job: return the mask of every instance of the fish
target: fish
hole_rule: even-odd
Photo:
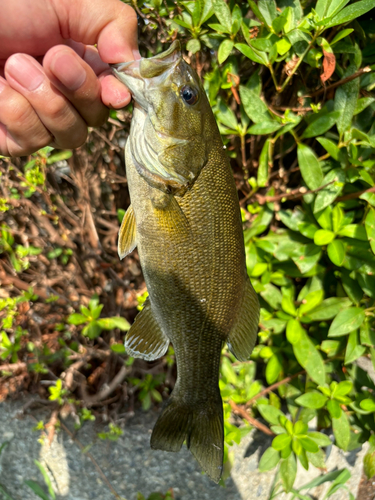
[[[151,361],[165,355],[171,342],[176,356],[177,376],[175,386],[154,427],[151,437],[151,448],[178,453],[184,442],[207,475],[218,484],[223,467],[224,436],[223,405],[218,383],[222,348],[225,343],[239,361],[248,360],[256,342],[259,317],[259,301],[247,275],[241,217],[237,192],[229,161],[211,108],[201,81],[192,67],[183,59],[178,39],[166,51],[155,56],[112,66],[114,74],[132,92],[134,103],[130,132],[125,149],[126,173],[131,203],[125,214],[119,231],[118,252],[121,260],[137,247],[148,294],[144,307],[137,315],[125,338],[125,347],[128,355]]]

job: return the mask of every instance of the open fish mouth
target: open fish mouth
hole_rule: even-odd
[[[111,65],[113,72],[118,79],[127,86],[133,96],[135,103],[132,122],[131,144],[131,150],[134,162],[138,172],[149,184],[165,192],[181,196],[193,185],[196,175],[179,164],[178,170],[171,160],[172,155],[178,156],[182,149],[193,139],[176,137],[158,126],[158,120],[147,95],[162,86],[166,80],[183,60],[179,41],[175,41],[166,51],[151,58],[144,58],[134,61]]]

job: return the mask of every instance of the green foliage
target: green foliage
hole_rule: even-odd
[[[238,405],[250,405],[254,417],[261,414],[276,435],[260,462],[260,471],[279,467],[282,489],[300,498],[320,481],[332,481],[326,499],[345,484],[349,476],[345,469],[298,490],[293,490],[297,460],[307,469],[309,464],[324,469],[324,448],[332,443],[325,433],[333,429],[334,443],[343,450],[350,450],[369,439],[374,429],[375,401],[372,395],[375,385],[355,361],[360,357],[369,355],[375,364],[374,312],[375,308],[375,160],[374,97],[371,93],[375,86],[374,34],[362,29],[363,16],[373,8],[373,2],[362,0],[355,2],[336,0],[311,2],[259,1],[238,2],[219,0],[195,2],[179,2],[179,13],[173,12],[172,3],[153,3],[147,13],[172,18],[164,22],[184,41],[193,61],[206,60],[204,46],[217,54],[204,77],[204,84],[234,168],[242,167],[249,186],[246,211],[242,211],[248,272],[261,301],[260,334],[251,362],[239,363],[226,351],[223,358],[220,384],[226,418],[231,412],[229,400]],[[229,446],[241,439],[243,432],[225,418],[226,459],[230,462]],[[317,418],[319,433],[307,426],[313,418]],[[372,470],[372,449],[367,456],[368,470]],[[275,392],[267,392],[267,385],[279,383]],[[325,81],[326,91],[317,84]]]
[[[123,435],[123,432],[121,428],[110,422],[109,427],[109,431],[107,432],[99,433],[97,434],[100,439],[104,440],[117,441],[119,437]]]
[[[82,330],[82,334],[90,339],[94,339],[98,337],[103,330],[112,330],[116,328],[120,329],[122,331],[126,331],[130,328],[130,324],[125,319],[121,317],[99,318],[104,305],[99,304],[99,298],[95,294],[89,303],[88,308],[82,305],[80,307],[81,313],[73,313],[68,318],[68,323],[74,325],[85,325]],[[118,346],[118,343],[111,346],[114,352],[122,353],[126,351]]]

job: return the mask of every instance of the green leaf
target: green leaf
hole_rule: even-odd
[[[315,290],[315,291],[308,293],[304,299],[303,298],[303,302],[299,308],[299,315],[301,316],[316,308],[323,300],[324,296],[324,291],[322,290]]]
[[[42,488],[36,481],[31,480],[27,480],[25,481],[24,481],[26,485],[30,487],[33,492],[40,498],[43,500],[51,500],[50,498],[45,492]]]
[[[282,56],[283,55],[287,53],[291,47],[291,43],[285,38],[283,38],[276,42],[276,46],[278,54]]]
[[[316,12],[321,20],[330,17],[334,15],[346,5],[350,0],[318,0],[315,7]]]
[[[268,182],[269,170],[270,166],[269,165],[269,153],[270,139],[267,139],[264,144],[259,158],[259,166],[257,176],[257,182],[259,187],[265,187]]]
[[[193,54],[197,53],[200,49],[201,51],[201,43],[199,39],[192,38],[194,39],[189,40],[186,46],[186,49]]]
[[[313,121],[306,129],[302,134],[302,138],[306,138],[315,137],[323,134],[329,130],[336,122],[336,120],[340,117],[341,113],[338,111],[334,111],[326,114]]]
[[[282,127],[282,124],[279,123],[275,121],[265,121],[253,125],[248,129],[248,133],[255,135],[265,135],[270,134],[274,132]]]
[[[371,479],[375,474],[375,451],[372,447],[366,454],[363,461],[364,471],[368,479]]]
[[[245,86],[241,85],[239,89],[241,101],[246,113],[249,117],[254,123],[259,123],[265,121],[270,121],[271,117],[266,104],[264,102],[255,91]]]
[[[365,229],[366,228],[361,225],[357,224],[348,224],[338,230],[337,234],[341,236],[346,236],[346,237],[358,239],[363,241],[367,241],[367,234]]]
[[[119,328],[122,331],[127,331],[129,330],[131,325],[130,325],[126,319],[119,317],[112,317],[110,318],[103,318],[98,320],[97,322],[100,327],[101,328],[105,330],[111,330],[115,328]]]
[[[234,45],[234,41],[227,39],[222,42],[219,47],[218,54],[218,60],[219,64],[221,64],[227,59],[231,52]]]
[[[354,330],[349,334],[348,341],[345,354],[345,358],[344,365],[352,363],[366,352],[366,347],[361,345],[358,341],[358,331]]]
[[[299,440],[305,450],[309,452],[314,453],[318,452],[319,448],[315,441],[313,440],[308,437],[300,437]]]
[[[282,362],[282,358],[279,354],[274,354],[269,360],[266,367],[266,374],[265,372],[267,382],[269,385],[275,383],[278,378],[279,374],[281,373],[283,368]]]
[[[329,400],[327,404],[327,408],[332,418],[340,418],[340,416],[342,412],[341,408],[337,400]]]
[[[274,425],[279,425],[280,421],[279,422],[279,417],[284,417],[285,419],[285,415],[278,409],[271,405],[263,404],[258,404],[257,408],[264,419],[268,421],[270,423]]]
[[[88,319],[87,317],[81,314],[75,313],[73,314],[71,314],[68,318],[68,322],[69,324],[78,325],[82,324],[87,323]]]
[[[322,182],[322,185],[328,185],[317,193],[314,204],[314,213],[318,212],[322,210],[333,203],[337,196],[339,196],[345,184],[345,178],[346,180],[345,172],[341,169],[333,169],[325,176]]]
[[[371,97],[363,97],[365,98],[358,99],[354,113],[354,115],[356,115],[360,113],[370,105],[374,102],[375,102],[375,98]]]
[[[290,445],[291,441],[291,436],[287,434],[279,434],[274,438],[272,442],[272,446],[274,449],[279,451]]]
[[[308,437],[309,437],[315,441],[318,446],[330,446],[332,443],[329,437],[326,435],[320,432],[310,432],[308,433]]]
[[[110,346],[112,351],[120,354],[124,354],[126,351],[125,346],[122,344],[121,344],[115,343],[117,344],[113,344]]]
[[[339,158],[340,150],[337,145],[337,144],[330,140],[324,137],[317,137],[317,139],[316,139],[332,157],[333,159],[338,160]]]
[[[260,472],[264,472],[268,471],[272,469],[277,465],[280,460],[280,456],[279,452],[272,447],[269,447],[264,453],[261,458],[259,463],[258,468]]]
[[[365,314],[363,309],[358,307],[350,307],[350,308],[340,311],[334,319],[331,325],[327,336],[331,338],[335,337],[339,337],[347,334],[360,327],[363,322],[365,318]]]
[[[55,500],[56,498],[55,492],[54,492],[51,481],[46,470],[42,464],[37,460],[34,460],[35,465],[36,464],[40,471],[47,486],[50,497],[51,495],[52,500]]]
[[[303,179],[308,187],[313,190],[318,188],[322,183],[323,179],[323,175],[319,161],[312,149],[304,144],[300,143],[299,142],[297,151],[298,161]]]
[[[292,452],[287,459],[282,460],[280,467],[280,475],[281,479],[285,492],[290,492],[293,486],[296,476],[297,470],[297,466],[295,456]]]
[[[325,381],[325,369],[322,357],[311,340],[306,333],[304,329],[301,328],[299,341],[293,344],[293,351],[300,365],[306,370],[308,374],[314,381],[320,385],[324,385]]]
[[[323,407],[328,399],[328,398],[321,393],[317,391],[312,391],[304,394],[299,397],[294,401],[301,406],[308,407],[306,408],[318,409]],[[312,450],[307,450],[310,451]]]
[[[295,319],[289,319],[287,325],[286,332],[287,340],[293,345],[299,342],[303,335],[304,331],[299,321]]]
[[[367,12],[374,8],[373,0],[361,0],[363,1],[356,2],[348,6],[335,15],[331,21],[324,27],[327,28],[346,23],[361,16]]]
[[[327,250],[328,255],[333,264],[337,266],[342,266],[343,263],[345,258],[345,248],[341,240],[335,239],[337,240],[334,240],[328,245]]]
[[[357,78],[343,85],[338,87],[335,94],[334,105],[335,110],[341,112],[341,116],[338,118],[336,123],[340,136],[350,128],[353,116],[356,106],[359,93],[360,80]],[[344,74],[344,78],[350,76],[357,70],[356,66],[352,64]],[[358,5],[359,2],[353,5]]]
[[[333,418],[332,421],[333,433],[334,433],[336,445],[345,451],[347,450],[349,444],[350,438],[350,429],[348,419],[345,412],[341,410],[341,414],[339,418]]]
[[[216,16],[222,25],[227,29],[229,33],[231,33],[232,23],[232,18],[230,10],[228,6],[224,0],[212,0],[212,3],[214,8],[214,12]]]
[[[335,233],[331,231],[324,229],[320,229],[315,232],[314,237],[314,242],[316,245],[323,246],[328,244],[333,241],[335,237]]]
[[[338,32],[330,43],[331,47],[332,46],[340,40],[344,38],[350,34],[355,30],[352,29],[345,29],[339,32]]]
[[[251,60],[255,62],[263,65],[267,65],[268,61],[266,53],[254,49],[248,45],[242,43],[238,43],[234,45],[239,51]]]
[[[375,209],[369,206],[369,210],[365,220],[365,227],[367,235],[368,240],[370,244],[372,251],[375,255]]]
[[[372,398],[368,398],[363,400],[360,402],[360,407],[364,410],[370,412],[375,412],[375,400]]]
[[[277,13],[275,0],[258,0],[258,6],[259,10],[263,17],[263,18],[268,26],[271,26],[273,21],[277,16]]]

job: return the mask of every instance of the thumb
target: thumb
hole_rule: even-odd
[[[119,0],[70,0],[53,0],[54,9],[59,21],[62,36],[67,39],[71,38],[76,41],[88,45],[96,44],[101,58],[105,63],[118,63],[139,58],[137,38],[137,15],[133,9]]]

